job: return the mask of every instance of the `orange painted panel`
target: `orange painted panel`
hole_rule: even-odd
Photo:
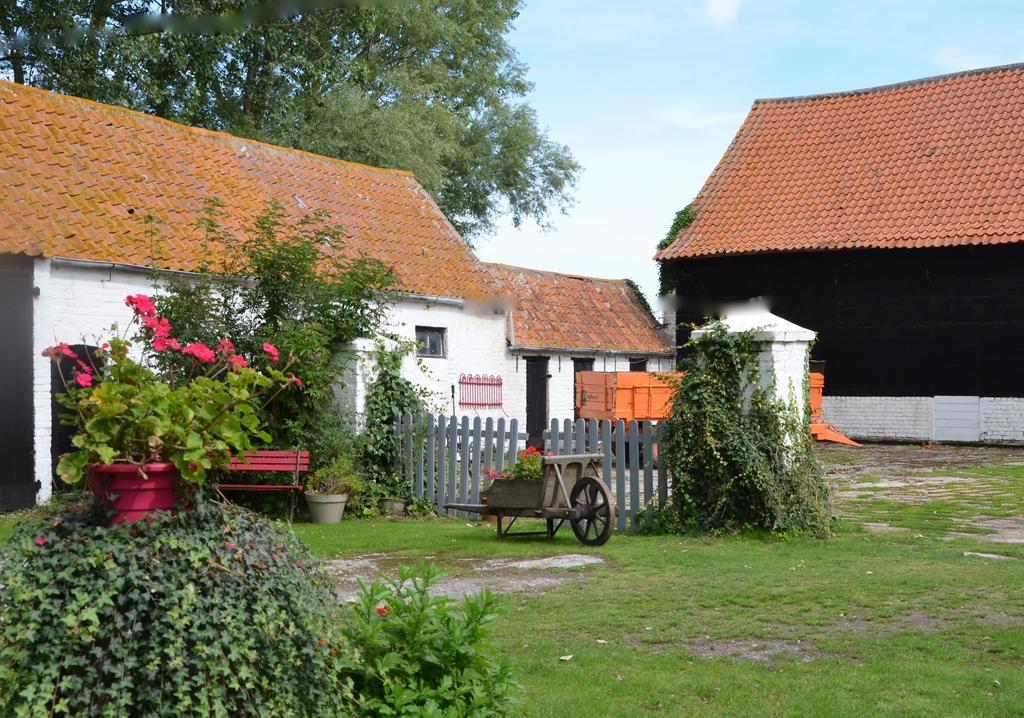
[[[661,373],[639,372],[589,372],[577,372],[576,379],[577,392],[576,406],[581,418],[588,419],[639,420],[661,420],[669,415],[675,388],[669,380],[682,377],[681,373],[669,372]]]

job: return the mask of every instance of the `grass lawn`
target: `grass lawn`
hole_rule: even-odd
[[[984,533],[949,533],[965,515],[1004,518],[1008,512],[1024,513],[1020,503],[1024,468],[1000,465],[959,467],[943,474],[972,480],[970,492],[959,484],[944,483],[939,501],[912,492],[913,502],[896,493],[865,491],[859,478],[842,487],[844,519],[835,537],[826,540],[748,535],[717,537],[646,537],[615,535],[605,547],[588,550],[564,531],[553,541],[525,538],[496,542],[491,525],[452,520],[345,522],[332,528],[298,523],[294,530],[318,555],[327,557],[387,553],[414,562],[422,556],[458,571],[468,570],[458,559],[499,556],[536,557],[569,552],[599,555],[605,563],[576,570],[579,579],[542,593],[502,595],[503,614],[493,625],[493,638],[501,653],[511,659],[522,686],[523,713],[528,716],[641,716],[649,714],[723,716],[1024,716],[1024,544],[990,542]],[[869,533],[862,524],[884,520],[886,530]],[[5,540],[13,520],[0,518],[0,540]],[[848,466],[841,456],[834,465]]]

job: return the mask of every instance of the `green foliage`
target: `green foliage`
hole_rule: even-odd
[[[343,630],[354,657],[345,675],[352,683],[354,713],[363,716],[467,716],[480,717],[513,715],[514,705],[509,695],[515,686],[507,665],[496,654],[486,640],[486,625],[495,618],[493,597],[486,588],[479,595],[466,598],[460,610],[450,599],[431,595],[427,589],[442,576],[437,569],[422,565],[417,570],[400,567],[397,578],[388,578],[363,587],[359,602],[355,605],[354,620]]]
[[[178,277],[168,280],[154,301],[181,339],[216,344],[221,337],[232,336],[237,352],[253,366],[271,366],[274,358],[264,350],[263,343],[269,340],[291,364],[290,369],[302,379],[302,391],[280,394],[264,409],[272,446],[309,449],[315,466],[328,462],[346,442],[346,426],[353,418],[341,416],[334,405],[335,393],[348,366],[341,349],[356,338],[375,334],[388,307],[395,278],[382,263],[363,257],[347,257],[337,250],[343,245],[342,228],[331,224],[325,213],[310,213],[297,220],[286,219],[278,205],[271,205],[256,219],[244,241],[234,240],[221,230],[219,202],[212,200],[203,221],[211,248],[218,245],[236,248],[227,263],[215,266],[212,259],[200,277]],[[174,382],[185,381],[191,370],[179,353],[151,352],[149,357],[163,376]]]
[[[206,482],[209,470],[228,466],[231,457],[253,449],[253,440],[270,438],[262,429],[260,405],[264,396],[293,387],[294,381],[281,371],[268,366],[263,372],[230,363],[231,356],[214,359],[214,351],[192,345],[198,356],[178,352],[177,359],[190,366],[190,376],[176,388],[161,381],[153,371],[127,356],[131,343],[115,337],[94,353],[98,363],[95,367],[82,362],[74,383],[66,382],[66,391],[56,397],[70,412],[61,419],[78,430],[71,442],[77,450],[61,456],[56,469],[64,482],[76,484],[84,478],[89,464],[172,462],[185,481],[198,486]],[[59,364],[62,356],[74,356],[65,343],[43,351]],[[153,341],[167,341],[164,336]]]
[[[426,404],[426,396],[423,390],[401,376],[401,368],[404,357],[412,352],[416,345],[406,342],[400,342],[394,347],[388,347],[382,342],[378,342],[373,356],[376,374],[367,391],[365,410],[364,430],[360,436],[361,456],[360,468],[366,478],[385,496],[403,499],[408,497],[412,489],[393,471],[399,447],[395,431],[397,417],[407,412],[413,415],[423,410]]]
[[[525,99],[531,88],[524,66],[507,40],[522,0],[428,0],[364,6],[355,2],[303,11],[286,10],[231,29],[218,22],[218,32],[136,34],[129,29],[130,15],[156,11],[173,19],[228,15],[249,4],[234,0],[165,0],[157,6],[141,0],[27,1],[0,3],[0,74],[15,81],[148,112],[174,120],[348,160],[412,171],[465,236],[487,232],[501,213],[509,213],[516,224],[526,218],[542,221],[552,212],[566,208],[580,168],[566,147],[549,139]],[[260,3],[289,9],[289,3]]]
[[[317,470],[307,482],[305,489],[306,493],[325,495],[334,495],[347,494],[352,500],[366,489],[356,472],[354,459],[350,451],[339,454],[333,461]]]
[[[668,247],[677,237],[682,230],[690,226],[697,216],[698,209],[691,203],[677,212],[667,234],[657,245],[657,250],[662,250]],[[669,283],[665,270],[665,262],[659,262],[659,295],[666,295],[674,289]]]
[[[7,716],[325,716],[344,715],[345,684],[338,669],[345,643],[339,634],[333,589],[310,560],[304,547],[292,536],[241,510],[204,502],[179,517],[108,527],[92,525],[81,512],[67,511],[22,524],[0,556],[0,714]]]
[[[679,383],[662,446],[672,478],[673,503],[683,528],[700,530],[758,528],[776,531],[809,530],[826,533],[829,519],[830,491],[814,454],[806,418],[800,422],[790,406],[773,398],[759,385],[757,356],[760,349],[751,332],[730,334],[721,323],[714,323],[707,334],[689,343],[690,354],[679,367],[686,373]]]

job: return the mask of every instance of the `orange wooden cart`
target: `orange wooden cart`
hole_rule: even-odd
[[[681,373],[671,372],[656,373],[646,372],[609,372],[583,371],[576,374],[576,409],[582,419],[596,419],[654,421],[664,419],[669,415],[675,388],[672,380],[683,377]],[[810,393],[810,427],[813,438],[820,441],[830,441],[855,446],[860,446],[825,420],[822,415],[822,399],[824,383],[824,373],[812,371],[809,375]]]

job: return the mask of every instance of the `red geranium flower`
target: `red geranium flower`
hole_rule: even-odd
[[[231,366],[232,370],[236,372],[248,366],[244,357],[240,355],[232,355],[227,357],[227,361]]]
[[[262,346],[264,352],[265,352],[270,356],[272,363],[276,363],[279,359],[279,350],[273,345],[268,342],[264,342]]]
[[[221,339],[218,343],[217,348],[217,352],[223,355],[229,355],[235,353],[235,346],[230,340],[226,339]]]
[[[165,338],[169,337],[172,328],[166,317],[157,318],[152,316],[146,316],[143,320],[144,325],[149,329],[154,332],[155,336],[159,338]]]
[[[47,539],[40,537],[35,540],[35,543],[40,546],[46,545],[45,544]]]
[[[301,388],[303,384],[302,380],[295,375],[289,371],[288,375],[295,384],[296,386]]]
[[[191,343],[181,349],[181,353],[193,356],[200,361],[208,363],[215,361],[215,353],[208,347],[201,343]]]
[[[81,372],[76,375],[75,379],[78,384],[82,387],[92,387],[93,376],[90,372]]]
[[[175,349],[177,350],[181,348],[179,341],[174,338],[166,338],[158,336],[153,341],[153,349],[158,352],[162,352],[169,348]]]
[[[156,312],[155,306],[148,296],[141,294],[127,296],[125,301],[126,305],[133,308],[139,315],[146,316],[155,316]]]
[[[387,605],[383,605],[376,608],[377,616],[383,617],[387,615],[389,611],[389,607]]]

